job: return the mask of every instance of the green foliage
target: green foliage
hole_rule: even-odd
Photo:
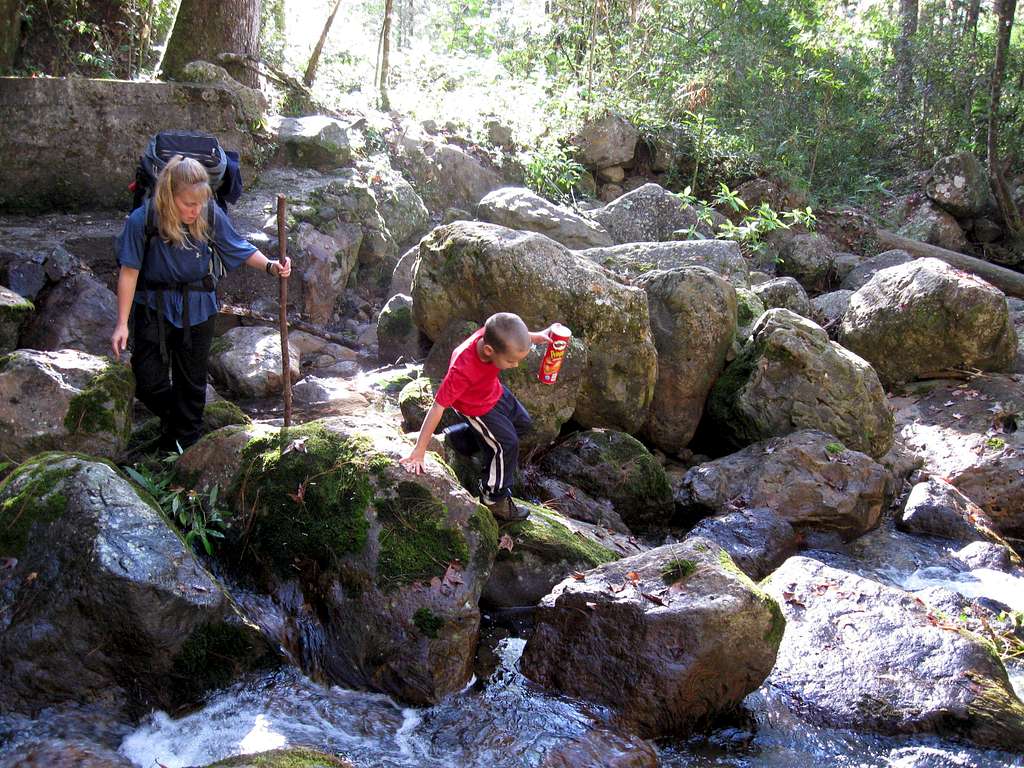
[[[699,221],[684,232],[685,239],[703,239],[702,230],[713,229],[713,208],[742,215],[738,223],[727,220],[718,225],[717,238],[736,241],[749,254],[760,252],[764,247],[764,237],[774,231],[798,225],[809,231],[814,231],[817,219],[810,206],[778,213],[765,201],[752,210],[741,197],[724,183],[720,183],[718,191],[713,198],[712,205],[705,201],[696,199],[689,186],[676,195],[683,205],[693,206]]]
[[[833,455],[837,455],[841,453],[845,450],[845,446],[841,443],[837,442],[828,442],[825,447],[828,454]]]
[[[174,467],[179,454],[168,454],[163,460],[123,468],[130,479],[152,497],[166,517],[182,531],[187,545],[194,549],[198,541],[209,556],[213,554],[213,539],[224,538],[225,519],[230,513],[224,505],[215,484],[206,492],[187,489],[174,482]]]
[[[159,46],[169,35],[178,4],[177,0],[27,0],[22,9],[24,37],[19,58],[19,71],[26,74],[71,75],[114,78],[132,78],[153,72],[159,56]]]
[[[560,203],[570,204],[575,202],[574,189],[581,179],[586,170],[580,162],[576,160],[571,151],[547,142],[532,152],[527,154],[524,159],[525,180],[528,187],[540,195]]]
[[[695,571],[698,564],[691,560],[678,558],[670,561],[664,565],[661,571],[661,575],[664,582],[669,585],[674,584],[685,579]]]
[[[444,619],[432,612],[429,608],[421,607],[415,613],[413,617],[413,623],[423,634],[432,639],[436,638],[440,630],[444,624]]]

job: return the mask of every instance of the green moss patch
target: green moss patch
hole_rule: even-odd
[[[93,434],[104,432],[116,435],[122,434],[126,442],[130,436],[131,420],[128,414],[134,392],[134,376],[127,366],[111,362],[98,375],[91,379],[85,388],[71,400],[63,424],[69,434]],[[124,419],[124,425],[119,429],[115,414]]]
[[[224,336],[219,336],[212,341],[209,354],[212,356],[218,356],[231,350],[233,346],[231,342]]]
[[[426,636],[432,639],[436,638],[438,633],[445,623],[443,618],[434,613],[429,608],[423,607],[415,612],[413,619],[414,625]]]
[[[378,336],[395,339],[407,337],[415,328],[411,307],[406,306],[400,306],[381,313],[378,319]]]
[[[204,409],[203,418],[203,432],[209,432],[230,425],[250,425],[252,421],[235,403],[228,401],[215,401],[207,404]]]
[[[429,490],[413,482],[405,481],[397,484],[395,496],[376,501],[380,524],[377,582],[382,589],[392,589],[417,581],[428,581],[434,577],[442,577],[452,561],[468,562],[469,550],[466,540],[461,532],[448,526],[446,521],[447,511],[443,503],[432,495]]]
[[[723,549],[718,554],[720,564],[724,570],[732,573],[750,589],[758,600],[769,612],[771,616],[771,624],[763,636],[763,640],[776,648],[781,642],[785,628],[785,618],[776,600],[765,592],[736,565],[727,551]]]
[[[560,520],[559,516],[540,506],[517,499],[516,504],[529,509],[531,516],[527,520],[506,526],[504,530],[515,539],[522,542],[523,548],[553,550],[561,552],[566,561],[583,564],[593,567],[619,559],[617,554],[587,537],[575,533]],[[509,555],[516,558],[515,549]]]
[[[697,568],[697,563],[691,560],[685,559],[673,559],[664,565],[661,571],[661,576],[665,584],[671,585],[679,582],[690,576]]]
[[[252,439],[243,450],[241,470],[231,494],[245,519],[237,522],[244,529],[249,527],[248,548],[260,559],[279,572],[290,574],[296,560],[313,560],[322,568],[333,568],[340,556],[361,551],[366,544],[369,528],[366,513],[374,498],[371,473],[378,472],[391,463],[388,457],[374,453],[366,438],[346,438],[329,430],[320,421]]]
[[[24,463],[8,475],[0,487],[0,556],[19,556],[28,542],[34,524],[46,525],[60,518],[65,512],[67,505],[67,497],[63,492],[62,481],[76,472],[77,467],[57,467],[52,465],[69,457],[64,454],[43,454]]]

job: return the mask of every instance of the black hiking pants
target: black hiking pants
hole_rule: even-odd
[[[131,364],[136,380],[136,396],[161,422],[160,449],[175,451],[178,444],[184,450],[200,438],[206,395],[208,358],[214,330],[214,316],[202,323],[192,325],[187,331],[176,327],[168,321],[160,323],[155,311],[137,304],[133,309],[134,341]],[[161,329],[167,356],[166,362],[161,354]],[[190,343],[185,343],[185,333],[190,334]]]
[[[511,495],[511,488],[514,483],[519,454],[519,438],[529,432],[532,427],[532,420],[524,407],[505,385],[502,396],[489,412],[477,417],[470,417],[460,414],[466,421],[445,431],[456,450],[469,455],[481,449],[486,457],[480,480],[480,492],[491,501],[496,501]]]

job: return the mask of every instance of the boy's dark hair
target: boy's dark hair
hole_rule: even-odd
[[[485,321],[483,341],[497,352],[506,354],[511,348],[520,349],[529,348],[531,341],[528,328],[522,319],[516,313],[502,312],[493,315]]]

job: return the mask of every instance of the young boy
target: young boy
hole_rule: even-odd
[[[530,512],[518,508],[512,502],[511,489],[518,460],[519,437],[531,428],[529,413],[498,378],[500,371],[517,367],[526,356],[532,345],[550,342],[550,327],[538,332],[531,332],[517,314],[503,312],[492,315],[481,329],[476,331],[453,351],[447,373],[436,393],[435,400],[425,418],[412,452],[400,461],[408,471],[418,474],[423,471],[426,447],[446,408],[453,407],[466,421],[448,429],[447,433],[454,447],[462,453],[470,454],[482,449],[489,455],[480,482],[481,503],[487,506],[495,517],[505,521],[524,520]]]

